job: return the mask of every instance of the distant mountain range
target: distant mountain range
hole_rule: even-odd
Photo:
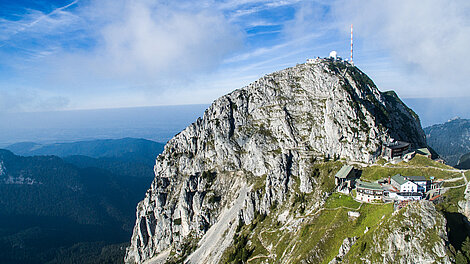
[[[457,117],[459,116],[463,118],[470,118],[470,106],[468,103],[470,97],[432,97],[430,98],[404,98],[403,100],[406,104],[409,107],[419,115],[421,123],[423,127],[431,126],[435,124],[445,123],[450,118]]]
[[[86,263],[121,262],[124,256],[125,244],[129,239],[135,219],[135,206],[154,178],[153,167],[156,157],[163,149],[163,144],[147,140],[128,138],[117,140],[100,140],[44,145],[33,143],[22,143],[11,145],[9,149],[26,157],[16,155],[8,150],[0,150],[0,263],[61,263],[65,262]]]
[[[470,152],[470,120],[468,119],[455,118],[442,124],[437,124],[424,128],[426,135],[428,145],[432,147],[441,157],[445,159],[448,164],[455,167],[459,162],[460,157],[465,154]]]
[[[46,155],[55,155],[61,157],[65,157],[75,155],[87,156],[93,158],[110,158],[128,161],[137,161],[154,162],[157,155],[163,151],[164,144],[144,139],[130,138],[124,138],[122,139],[113,139],[97,140],[83,141],[68,143],[42,144],[31,142],[23,142],[10,145],[5,148],[11,151],[17,155],[25,156]]]

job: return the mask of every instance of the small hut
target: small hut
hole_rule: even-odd
[[[356,179],[357,173],[353,166],[349,165],[345,165],[336,173],[335,178],[335,186],[336,184],[338,190],[340,191],[347,187],[349,189],[353,188],[355,179]]]

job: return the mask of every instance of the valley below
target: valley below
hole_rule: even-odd
[[[24,156],[19,156],[7,150],[0,150],[0,258],[2,263],[122,263],[134,223],[135,207],[152,180],[154,158],[163,148],[163,144],[141,139],[126,138],[115,140],[100,140],[44,145],[29,143],[16,144],[7,147],[13,151]]]

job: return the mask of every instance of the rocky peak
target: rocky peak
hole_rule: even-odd
[[[320,182],[307,176],[312,174],[312,165],[316,162],[331,159],[371,162],[377,157],[382,142],[390,137],[409,142],[416,147],[426,146],[425,137],[416,114],[403,104],[393,92],[381,93],[367,76],[357,68],[342,62],[334,62],[324,59],[311,64],[302,64],[267,75],[249,85],[217,99],[205,112],[203,116],[168,142],[162,154],[158,156],[155,167],[155,178],[143,201],[137,206],[137,220],[125,262],[140,263],[153,257],[169,260],[185,260],[188,253],[197,250],[186,259],[191,262],[217,262],[219,256],[210,253],[217,244],[222,251],[224,245],[228,246],[232,237],[215,236],[209,241],[203,237],[217,227],[220,233],[232,234],[240,218],[243,223],[249,223],[256,213],[268,214],[272,206],[283,202],[287,193],[292,190],[294,182],[299,182],[300,192],[323,194]]]

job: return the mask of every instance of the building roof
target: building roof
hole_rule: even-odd
[[[343,178],[343,179],[348,177],[348,176],[353,169],[353,166],[349,165],[345,165],[336,173],[335,177],[338,178]]]
[[[392,175],[391,179],[398,183],[400,185],[402,185],[406,183],[407,182],[409,181],[406,178],[399,174],[397,174],[393,176]]]
[[[426,156],[431,155],[431,153],[428,148],[419,148],[421,149],[417,149],[416,152],[418,154]]]
[[[410,143],[402,141],[395,141],[393,142],[389,142],[382,144],[386,147],[392,149],[398,149],[402,148],[407,147],[411,144]]]
[[[407,179],[413,181],[425,181],[427,180],[425,176],[403,176]]]
[[[383,190],[382,186],[381,185],[377,183],[373,183],[360,181],[358,180],[356,184],[356,185],[357,188],[361,188],[375,190]]]

